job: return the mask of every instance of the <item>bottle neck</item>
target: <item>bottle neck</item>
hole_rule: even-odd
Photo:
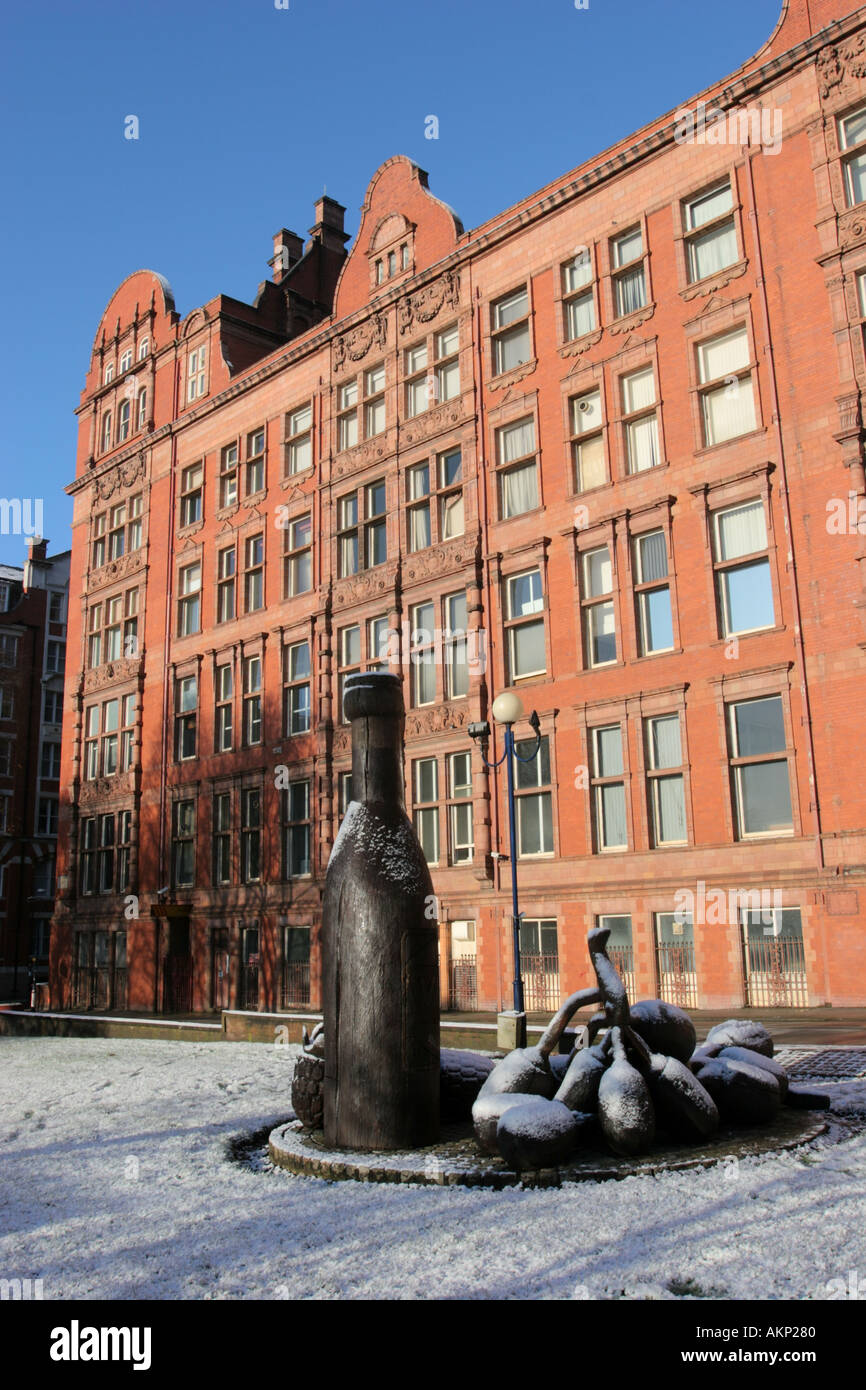
[[[362,715],[352,720],[352,751],[353,799],[360,802],[382,802],[404,809],[404,791],[402,757],[404,720],[402,716],[390,715]]]

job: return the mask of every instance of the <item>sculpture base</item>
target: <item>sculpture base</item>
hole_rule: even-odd
[[[650,1153],[628,1158],[612,1155],[588,1128],[586,1142],[571,1160],[557,1168],[515,1172],[501,1158],[480,1156],[470,1124],[443,1126],[440,1143],[426,1148],[398,1153],[358,1153],[326,1148],[322,1132],[307,1133],[295,1118],[271,1131],[267,1152],[272,1163],[298,1175],[334,1180],[498,1188],[513,1187],[558,1187],[565,1183],[614,1179],[696,1168],[790,1149],[812,1142],[829,1128],[825,1117],[815,1112],[783,1110],[773,1125],[751,1130],[724,1128],[711,1139],[695,1145],[666,1143],[663,1136]]]

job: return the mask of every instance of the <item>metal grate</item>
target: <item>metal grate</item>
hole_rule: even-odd
[[[477,1011],[477,967],[475,959],[463,957],[452,960],[451,968],[449,1007],[454,1010],[467,1011]]]
[[[281,1000],[283,1008],[308,1005],[310,1001],[310,963],[296,962],[285,962],[283,970]]]
[[[521,952],[521,967],[524,989],[524,1005],[527,1012],[556,1011],[561,1003],[558,955],[544,955]]]
[[[257,1010],[259,1002],[259,968],[257,964],[245,963],[241,971],[241,1002],[240,1007],[245,1010]]]
[[[659,998],[683,1008],[697,1008],[698,1002],[697,979],[693,944],[677,944],[658,942],[656,948],[656,956]]]
[[[632,946],[621,946],[619,947],[608,947],[608,956],[623,981],[630,1000],[634,1000],[636,996],[636,990],[634,970],[634,950]]]
[[[762,1007],[808,1007],[808,996],[802,937],[769,937],[762,939],[748,936],[744,944],[745,999],[747,1006]]]
[[[788,1066],[790,1076],[798,1081],[841,1080],[853,1080],[866,1078],[866,1049],[850,1048],[838,1048],[822,1050],[808,1056],[799,1058]]]

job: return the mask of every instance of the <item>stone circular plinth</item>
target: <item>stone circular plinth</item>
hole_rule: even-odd
[[[401,1153],[361,1153],[326,1148],[322,1132],[305,1132],[300,1121],[293,1119],[271,1131],[268,1142],[270,1162],[298,1175],[333,1180],[499,1188],[514,1186],[558,1187],[565,1183],[614,1179],[695,1168],[790,1149],[813,1141],[828,1129],[826,1119],[816,1112],[782,1110],[773,1125],[757,1129],[722,1129],[717,1135],[694,1146],[659,1142],[650,1153],[630,1158],[617,1157],[590,1139],[568,1163],[550,1169],[514,1171],[499,1157],[480,1155],[469,1125],[443,1126],[442,1140],[435,1146]]]

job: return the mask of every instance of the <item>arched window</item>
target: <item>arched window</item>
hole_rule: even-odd
[[[120,403],[118,414],[117,437],[119,443],[124,440],[129,436],[130,426],[131,404],[130,399],[125,399]]]
[[[104,384],[108,384],[113,380],[114,374],[114,363],[109,363],[106,367],[104,373]]]
[[[102,427],[102,452],[107,451],[111,446],[111,441],[112,419],[111,412],[107,411],[103,416]]]
[[[132,366],[132,349],[127,349],[121,356],[119,366],[119,370],[121,374],[127,371]]]
[[[145,428],[147,417],[147,387],[140,389],[138,396],[137,421],[137,429],[141,430]]]
[[[138,348],[138,360],[141,361],[145,359],[149,353],[150,345],[149,336],[145,336],[141,341]]]

